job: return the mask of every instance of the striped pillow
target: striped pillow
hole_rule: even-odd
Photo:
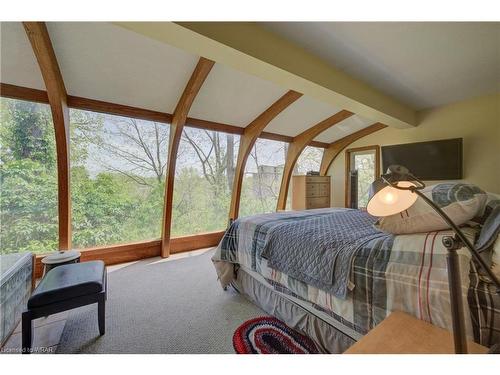
[[[444,183],[426,187],[422,192],[436,203],[452,220],[456,225],[461,225],[483,212],[487,198],[487,194],[475,185],[460,183]],[[448,229],[448,226],[434,209],[421,199],[419,198],[411,207],[401,213],[381,218],[374,224],[377,228],[383,231],[395,234],[407,234],[434,231]]]

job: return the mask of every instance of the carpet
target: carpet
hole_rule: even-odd
[[[248,320],[236,329],[233,338],[233,345],[236,353],[241,354],[317,354],[318,351],[313,341],[308,337],[297,332],[289,327],[284,323],[276,318],[267,316],[263,316]]]
[[[174,260],[163,260],[159,258],[151,258],[134,263],[108,273],[108,297],[106,309],[106,335],[99,336],[97,322],[97,305],[92,305],[72,310],[69,315],[57,349],[57,353],[234,353],[232,342],[233,333],[241,322],[265,313],[229,287],[227,292],[221,288],[211,261],[213,249],[202,254]]]

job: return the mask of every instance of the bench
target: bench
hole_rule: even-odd
[[[91,262],[78,263],[59,266],[49,271],[42,280],[28,301],[27,308],[22,315],[22,352],[26,354],[31,353],[33,334],[33,320],[42,317],[94,303],[98,303],[98,323],[100,335],[105,335],[105,309],[107,276],[105,266],[102,261],[89,261]]]

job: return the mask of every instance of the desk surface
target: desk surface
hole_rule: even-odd
[[[403,312],[393,312],[393,313],[347,350],[344,354],[454,354],[453,338],[451,333],[445,330],[413,317]],[[468,353],[479,354],[486,353],[489,349],[473,342],[467,342]]]

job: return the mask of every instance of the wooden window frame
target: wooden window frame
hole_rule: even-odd
[[[351,167],[351,154],[354,153],[364,151],[375,151],[375,178],[378,178],[380,175],[380,145],[369,145],[371,146],[366,146],[354,148],[347,149],[344,154],[345,156],[345,173],[344,175],[345,179],[344,183],[345,207],[348,207],[350,191],[349,190],[349,174]]]

